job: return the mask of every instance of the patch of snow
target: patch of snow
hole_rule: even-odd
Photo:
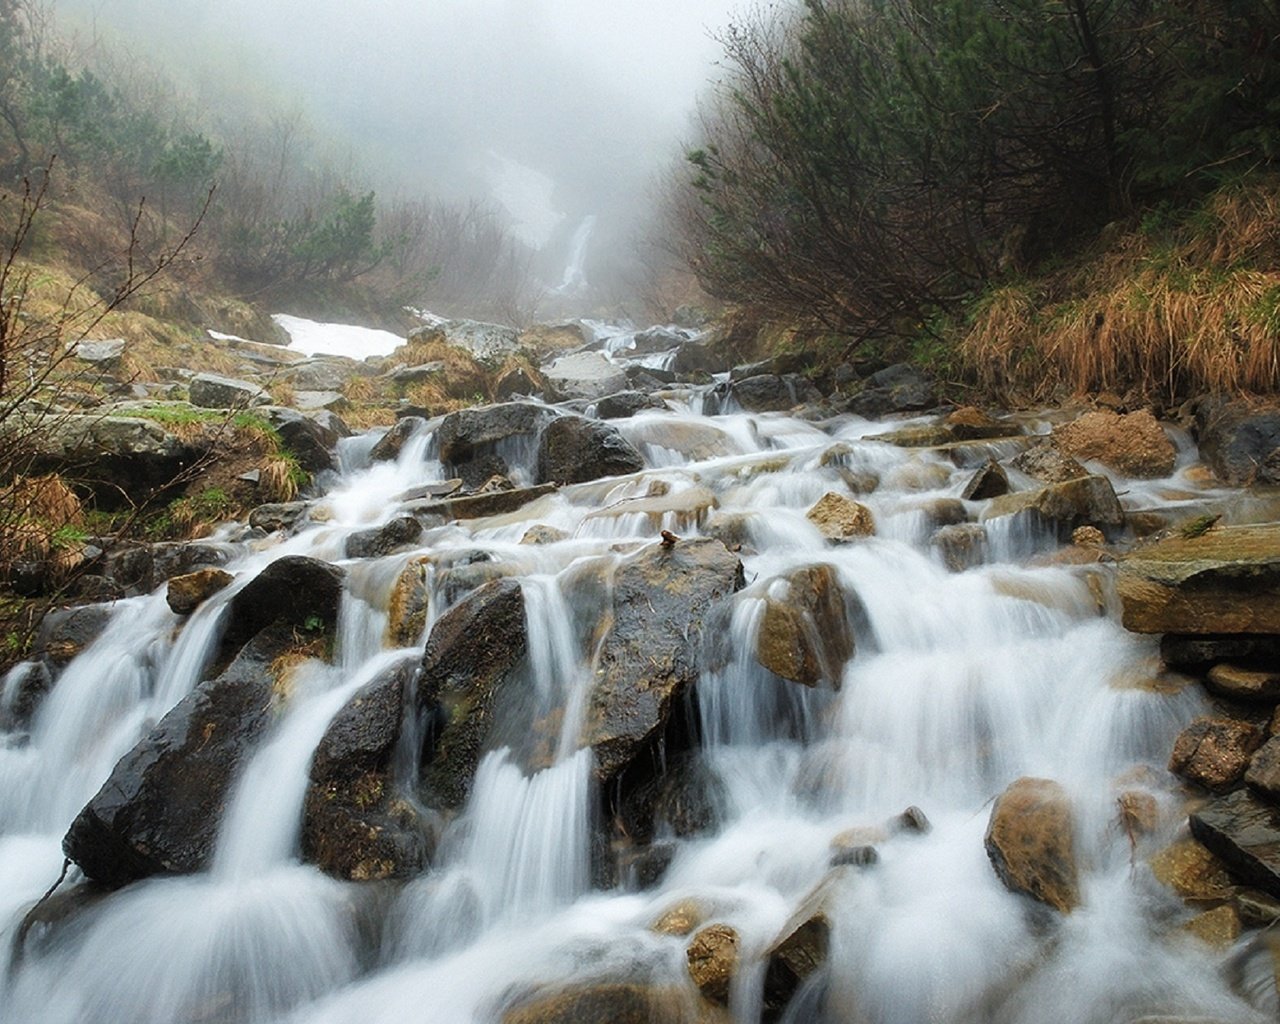
[[[309,356],[324,355],[337,355],[362,360],[372,356],[386,356],[406,342],[404,338],[391,332],[352,325],[323,323],[283,314],[276,314],[271,318],[289,334],[291,340],[288,348]]]

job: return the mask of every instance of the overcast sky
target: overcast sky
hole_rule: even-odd
[[[713,38],[743,6],[742,0],[226,0],[54,0],[56,9],[84,25],[96,20],[100,29],[122,32],[136,53],[165,53],[195,92],[266,93],[304,109],[313,122],[351,147],[381,187],[416,192],[488,195],[512,204],[550,202],[540,219],[561,215],[560,242],[591,212],[616,221],[644,202],[646,188],[660,165],[678,152],[695,99],[713,76],[718,47]],[[515,212],[535,236],[539,211]]]

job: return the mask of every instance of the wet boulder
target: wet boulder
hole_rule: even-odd
[[[463,520],[500,515],[513,512],[537,499],[553,492],[557,487],[553,484],[542,484],[530,487],[511,488],[508,481],[506,487],[484,487],[472,494],[408,502],[404,509],[422,521]]]
[[[1280,667],[1250,667],[1229,663],[1221,663],[1210,669],[1206,679],[1206,687],[1212,692],[1229,699],[1252,703],[1275,704],[1280,701]]]
[[[1160,651],[1162,659],[1168,667],[1180,669],[1200,669],[1218,662],[1232,660],[1251,665],[1280,663],[1280,636],[1238,635],[1191,635],[1168,633],[1161,637]]]
[[[352,433],[338,416],[324,411],[308,414],[289,408],[273,406],[257,410],[278,434],[284,446],[296,459],[299,466],[307,472],[313,474],[338,468],[333,451],[341,438],[348,436]]]
[[[251,510],[248,518],[249,526],[270,533],[278,532],[291,533],[296,532],[307,520],[312,504],[306,501],[295,501],[291,502],[271,503],[258,506]]]
[[[1019,454],[1009,463],[1013,468],[1042,483],[1057,484],[1088,475],[1088,471],[1078,462],[1063,452],[1050,441],[1044,441]]]
[[[639,983],[599,981],[561,990],[530,995],[502,1015],[502,1024],[694,1024],[695,1019],[702,1024],[717,1024],[728,1019],[695,1012],[687,995],[676,988],[660,988]]]
[[[191,403],[197,407],[215,409],[245,408],[270,404],[270,395],[257,384],[213,374],[201,373],[189,380],[188,389]]]
[[[1071,423],[1056,429],[1053,434],[1053,442],[1064,453],[1078,460],[1097,460],[1109,468],[1130,477],[1153,478],[1169,476],[1176,465],[1175,447],[1149,409],[1122,415],[1108,410],[1095,410],[1084,414]]]
[[[953,411],[944,418],[943,423],[954,441],[966,441],[1001,438],[1020,435],[1021,431],[1015,424],[995,418],[977,407],[971,406],[964,406]]]
[[[564,416],[549,423],[542,432],[538,444],[535,479],[539,483],[553,483],[568,484],[585,482],[603,477],[624,475],[638,472],[646,466],[639,452],[613,427],[600,421],[574,416]]]
[[[481,757],[490,744],[491,732],[501,715],[505,699],[520,697],[516,690],[526,661],[527,645],[523,593],[517,581],[505,579],[488,583],[464,598],[435,623],[424,651],[417,693],[419,711],[425,718],[422,781],[424,800],[441,809],[456,810],[464,804]]]
[[[732,399],[744,410],[755,413],[788,411],[798,405],[820,400],[821,394],[807,378],[799,374],[761,374],[732,382],[730,392]]]
[[[1253,754],[1245,775],[1245,782],[1265,799],[1275,802],[1280,802],[1280,737],[1271,737]]]
[[[1122,606],[1122,622],[1127,629],[1141,633],[1174,633],[1187,635],[1242,634],[1280,635],[1280,523],[1254,526],[1216,527],[1194,537],[1176,535],[1134,551],[1122,561],[1116,587]]]
[[[189,615],[204,601],[230,584],[234,578],[229,572],[215,568],[208,568],[191,573],[173,577],[168,582],[166,600],[171,610],[180,615]]]
[[[703,997],[712,1003],[722,1006],[728,1006],[730,985],[739,965],[741,941],[736,930],[726,924],[718,923],[703,927],[694,935],[686,949],[687,968],[691,979]]]
[[[596,415],[602,419],[625,419],[645,410],[666,408],[661,400],[639,391],[631,390],[618,392],[601,398],[596,404]]]
[[[595,752],[597,778],[609,780],[661,737],[675,704],[700,675],[705,645],[721,602],[744,586],[742,563],[721,542],[710,539],[681,540],[669,547],[653,543],[627,559],[616,569],[612,591],[612,625],[601,646],[595,683],[589,698],[585,741]]]
[[[1280,808],[1259,798],[1247,789],[1239,789],[1229,794],[1212,800],[1190,816],[1189,823],[1192,835],[1224,862],[1234,877],[1280,898]]]
[[[547,391],[547,384],[543,376],[531,367],[517,363],[513,363],[500,372],[495,378],[493,386],[493,395],[496,400],[501,402],[523,397],[542,395]]]
[[[670,417],[645,417],[641,422],[625,424],[626,434],[633,444],[642,449],[648,447],[677,453],[692,461],[698,461],[740,453],[731,437],[723,430],[713,424]]]
[[[231,599],[225,622],[222,650],[226,654],[235,651],[247,640],[268,626],[280,624],[299,634],[317,638],[335,631],[346,573],[335,565],[305,556],[289,555],[272,562]]]
[[[986,850],[997,875],[1010,891],[1024,894],[1062,913],[1068,913],[1080,904],[1078,873],[1074,850],[1074,816],[1068,796],[1059,784],[1050,780],[1024,777],[1011,784],[997,799],[992,811],[985,839]]]
[[[110,622],[112,611],[111,603],[80,606],[66,609],[56,609],[45,614],[37,630],[34,642],[34,651],[41,658],[58,667],[64,666],[83,651],[102,634]]]
[[[864,505],[834,492],[828,492],[806,512],[806,516],[828,539],[837,541],[874,535],[875,523],[871,511]]]
[[[1246,403],[1215,399],[1204,399],[1197,405],[1195,423],[1200,455],[1222,482],[1237,486],[1256,484],[1280,485],[1280,406],[1256,407]]]
[[[460,410],[445,417],[436,432],[440,458],[452,475],[459,476],[468,487],[478,487],[495,474],[510,475],[515,468],[531,468],[538,434],[558,414],[547,407],[530,403],[513,402]]]
[[[257,635],[218,678],[202,683],[180,702],[116,765],[107,781],[75,819],[62,843],[65,853],[92,879],[114,888],[151,875],[191,873],[207,867],[234,782],[273,719],[276,696],[272,665],[295,644],[291,628],[280,624]]]
[[[661,833],[684,839],[706,833],[717,828],[724,818],[728,805],[728,793],[722,780],[696,752],[669,758],[662,772],[624,788],[615,816],[618,828],[629,841],[643,845],[651,843]]]
[[[410,516],[399,516],[379,527],[353,533],[345,541],[345,551],[347,558],[376,558],[390,554],[399,549],[417,543],[423,533],[423,526],[419,520]]]
[[[994,460],[990,460],[977,470],[964,487],[961,496],[965,501],[979,501],[1002,496],[1009,492],[1009,482],[1007,473],[1001,465]]]
[[[627,351],[629,355],[645,355],[666,352],[679,347],[688,340],[686,334],[668,327],[654,326],[638,332],[634,335],[634,345]]]
[[[1244,775],[1254,751],[1262,744],[1264,737],[1258,729],[1246,722],[1224,718],[1201,718],[1190,724],[1177,738],[1169,763],[1169,770],[1188,780],[1213,790],[1221,790],[1231,787]]]
[[[1124,524],[1124,512],[1110,482],[1105,476],[1083,476],[1037,490],[1016,492],[992,499],[985,512],[984,519],[993,519],[1016,514],[1029,514],[1055,529],[1060,538],[1066,539],[1080,526],[1094,526],[1106,531],[1117,531]]]
[[[12,668],[0,681],[0,733],[27,729],[44,700],[53,687],[54,675],[47,662],[39,660],[22,663]]]
[[[418,416],[406,416],[398,419],[395,423],[371,449],[369,457],[371,462],[388,461],[397,461],[406,443],[413,437],[426,428],[426,420]]]
[[[810,976],[823,967],[828,958],[830,946],[830,923],[824,910],[807,905],[799,913],[793,916],[765,954],[766,966],[763,999],[763,1022],[773,1022],[779,1020],[801,986]]]
[[[415,666],[408,660],[397,663],[360,689],[332,720],[313,756],[304,807],[301,841],[303,859],[335,877],[355,881],[413,878],[425,865],[432,850],[427,831],[411,803],[396,793],[393,772],[394,754],[402,732],[405,699]]]
[[[775,595],[771,585],[757,636],[756,658],[762,666],[782,678],[808,686],[825,685],[839,688],[845,665],[854,653],[855,641],[850,624],[851,613],[834,567],[827,565],[814,565],[795,570],[784,578],[786,595]]]
[[[885,368],[873,374],[866,380],[864,389],[847,402],[847,410],[863,418],[876,419],[898,412],[919,411],[934,407],[938,403],[933,384],[927,375],[917,368],[905,363],[899,363]]]
[[[416,646],[421,640],[426,624],[429,609],[433,560],[431,556],[419,556],[409,560],[394,583],[388,605],[387,644],[397,647]]]

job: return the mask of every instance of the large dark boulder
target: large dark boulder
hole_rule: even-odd
[[[334,449],[339,439],[350,433],[336,416],[310,416],[293,409],[282,407],[270,407],[258,411],[278,433],[283,444],[295,457],[300,467],[313,474],[336,468]]]
[[[596,404],[596,415],[602,419],[620,419],[629,418],[642,411],[653,409],[662,409],[666,406],[661,400],[639,391],[630,390],[618,392],[600,399]]]
[[[391,520],[382,526],[353,533],[345,541],[345,553],[348,558],[375,558],[387,555],[403,547],[417,543],[422,534],[423,527],[420,521],[410,516],[402,516]]]
[[[304,808],[301,842],[303,858],[334,877],[358,881],[413,877],[426,865],[432,846],[425,828],[412,804],[396,792],[393,772],[394,754],[401,737],[407,691],[415,667],[408,660],[397,663],[360,689],[333,719],[313,756]]]
[[[615,572],[612,593],[612,627],[602,643],[589,705],[585,741],[595,752],[597,778],[609,780],[660,738],[676,703],[700,675],[706,645],[720,603],[744,586],[742,563],[718,539],[683,540],[669,547],[654,543],[624,561]]]
[[[280,624],[258,635],[217,679],[203,683],[179,703],[116,765],[107,781],[75,819],[63,841],[63,850],[90,879],[115,887],[156,874],[188,873],[207,868],[232,786],[273,717],[275,682],[271,665],[294,644],[291,629]]]
[[[1080,904],[1078,871],[1074,850],[1075,819],[1068,795],[1058,783],[1045,779],[1021,778],[1010,785],[997,799],[993,807],[985,839],[986,850],[997,875],[1010,891],[1024,894],[1062,913],[1068,913]]]
[[[123,596],[135,596],[152,592],[173,576],[186,574],[205,568],[221,567],[227,564],[231,557],[229,549],[214,544],[201,542],[170,542],[144,546],[122,547],[108,554],[103,560],[101,571],[106,580]]]
[[[235,651],[247,640],[268,626],[278,623],[301,635],[318,636],[335,632],[345,575],[341,568],[320,560],[292,554],[272,562],[230,600],[222,644],[224,655]]]
[[[1232,485],[1280,484],[1280,407],[1274,406],[1259,408],[1240,402],[1233,402],[1222,399],[1204,399],[1197,405],[1195,420],[1196,433],[1201,456],[1219,478]]]
[[[450,414],[443,419],[436,435],[440,459],[451,474],[461,478],[468,487],[478,487],[494,475],[510,475],[514,469],[530,468],[518,464],[526,459],[532,462],[536,440],[543,427],[558,415],[548,407],[529,403],[513,402],[461,410]]]
[[[466,800],[481,756],[492,744],[492,732],[500,717],[505,697],[514,697],[526,663],[527,641],[522,590],[517,581],[502,578],[480,587],[443,615],[433,627],[424,652],[417,694],[419,708],[425,719],[422,782],[424,800],[440,809],[458,809]]]
[[[99,637],[109,624],[112,613],[112,604],[106,603],[80,606],[66,609],[56,609],[49,612],[42,619],[36,633],[34,648],[37,655],[55,666],[61,667],[69,662]]]
[[[372,462],[397,460],[407,442],[426,427],[427,420],[419,416],[410,415],[398,419],[382,438],[371,449],[369,457]]]
[[[730,385],[730,395],[742,409],[751,412],[787,411],[799,405],[820,400],[821,395],[811,382],[801,374],[790,373],[785,375],[771,374],[762,374],[735,381]]]
[[[924,372],[908,364],[900,363],[885,368],[871,375],[866,381],[864,389],[847,403],[847,409],[856,415],[871,419],[879,418],[893,413],[924,410],[937,406],[937,398],[932,381]]]
[[[536,482],[567,484],[585,482],[603,477],[623,475],[638,472],[646,466],[642,456],[614,427],[599,421],[573,416],[564,416],[549,423],[542,432],[538,445]]]

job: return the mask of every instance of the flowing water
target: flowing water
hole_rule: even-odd
[[[828,964],[799,991],[784,1020],[855,1024],[1122,1022],[1153,1018],[1263,1019],[1224,981],[1223,959],[1179,929],[1189,912],[1153,879],[1144,858],[1174,837],[1185,815],[1164,764],[1177,732],[1205,708],[1197,688],[1147,685],[1160,670],[1154,643],[1119,627],[1105,567],[1056,565],[1042,558],[1056,542],[1021,522],[988,522],[985,565],[950,573],[929,541],[932,501],[957,498],[970,473],[939,451],[911,451],[864,439],[884,427],[849,417],[820,426],[783,415],[700,414],[717,403],[690,389],[669,395],[668,408],[616,423],[650,465],[637,476],[568,487],[513,514],[428,530],[420,550],[349,565],[334,665],[304,664],[285,710],[238,780],[222,821],[212,869],[197,876],[148,880],[85,902],[64,924],[20,927],[26,913],[63,871],[60,837],[121,756],[204,677],[229,597],[271,559],[296,552],[341,561],[344,537],[395,516],[398,494],[444,476],[426,434],[406,445],[397,463],[368,466],[369,438],[344,442],[341,477],[324,500],[325,521],[284,542],[241,545],[235,583],[184,622],[169,611],[162,593],[117,603],[108,629],[65,669],[27,731],[9,733],[0,749],[0,1021],[16,1024],[100,1024],[490,1022],[525,987],[609,977],[687,986],[684,939],[650,929],[662,912],[689,899],[739,932],[743,959],[729,1003],[740,1024],[760,1019],[764,954],[795,914],[821,891],[833,929]],[[521,579],[529,639],[529,724],[555,710],[560,728],[544,767],[528,776],[505,748],[484,755],[464,812],[447,827],[430,869],[402,887],[337,882],[300,862],[299,831],[310,756],[332,718],[359,687],[416,649],[384,650],[390,587],[408,558],[420,553],[487,555]],[[730,527],[741,542],[747,582],[725,620],[721,657],[698,681],[696,716],[721,822],[710,834],[658,837],[674,854],[657,885],[593,889],[590,857],[597,793],[589,751],[577,748],[592,682],[597,605],[574,605],[569,581],[590,564],[606,579],[627,555],[623,540],[653,541],[663,527],[685,536]],[[982,844],[992,798],[1024,774],[1058,780],[1076,806],[1083,906],[1052,926],[997,881]],[[857,651],[834,684],[803,688],[763,670],[752,655],[767,601],[785,599],[789,572],[825,563],[859,605]],[[804,512],[847,474],[875,474],[876,538],[830,546]],[[1181,466],[1169,481],[1115,481],[1131,508],[1212,500],[1184,472],[1195,455],[1182,438]],[[1163,813],[1158,836],[1138,844],[1116,817],[1120,794],[1149,793]],[[876,863],[830,868],[841,841],[875,845]],[[622,514],[618,501],[662,492],[674,511]],[[533,523],[564,530],[565,539],[537,546],[519,543]],[[900,814],[914,805],[928,818],[928,830],[902,827]],[[679,500],[710,492],[716,509]],[[443,610],[439,592],[426,629]]]

